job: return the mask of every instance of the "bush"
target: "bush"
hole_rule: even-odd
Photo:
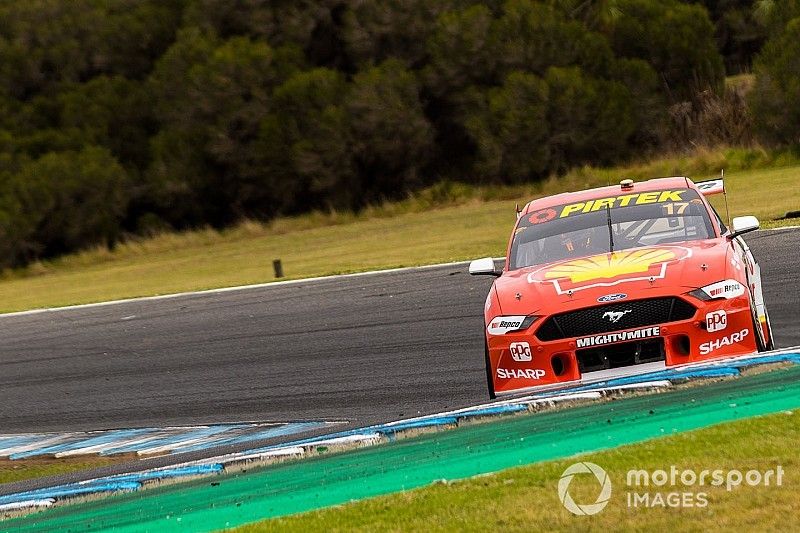
[[[344,106],[348,85],[343,75],[331,69],[320,68],[298,73],[276,88],[273,96],[274,110],[262,120],[255,147],[263,169],[262,183],[266,191],[272,191],[272,205],[278,208],[277,212],[292,212],[300,207],[328,205],[337,208],[350,208],[360,192],[352,162],[351,140]]]
[[[764,140],[771,143],[796,144],[800,143],[800,17],[792,20],[783,32],[769,41],[756,61],[755,66],[756,81],[750,99],[754,119],[759,133]]]
[[[549,67],[561,67],[578,66],[594,76],[608,77],[613,60],[613,54],[607,39],[601,34],[590,31],[580,22],[569,20],[554,8],[541,3],[528,0],[508,0],[504,6],[504,13],[492,27],[493,48],[500,63],[508,70],[521,69],[543,76]]]
[[[237,36],[222,42],[195,29],[181,32],[179,39],[158,63],[150,82],[154,92],[161,122],[161,129],[152,141],[153,160],[148,172],[151,187],[160,212],[176,226],[211,224],[221,226],[247,216],[272,216],[276,212],[270,202],[275,196],[261,186],[265,180],[258,140],[261,124],[271,109],[272,90],[282,81],[281,76],[293,72],[292,66],[278,64],[285,56],[279,55],[265,42]]]
[[[0,248],[1,267],[21,266],[29,261],[99,244],[113,245],[119,233],[127,202],[126,188],[127,182],[125,170],[105,148],[88,147],[80,151],[50,153],[23,166],[19,172],[7,177],[0,190]]]
[[[516,70],[508,76],[502,86],[490,89],[483,100],[476,104],[466,121],[466,126],[477,148],[476,173],[486,179],[497,182],[519,182],[544,175],[551,164],[547,145],[549,137],[548,114],[548,86],[540,77]]]
[[[489,85],[495,82],[495,71],[498,58],[489,41],[494,20],[491,12],[485,5],[475,5],[467,9],[447,11],[440,15],[427,39],[426,46],[429,62],[423,72],[426,88],[433,94],[439,97],[461,91],[473,84]]]
[[[619,0],[617,4],[620,14],[615,20],[611,30],[611,40],[614,50],[619,57],[645,59],[663,79],[665,92],[672,102],[687,100],[699,91],[710,89],[721,92],[723,85],[724,71],[722,58],[714,43],[714,28],[705,9],[701,5],[683,3],[672,0],[653,1],[649,0]]]
[[[362,181],[362,202],[374,201],[383,196],[396,197],[409,190],[416,189],[426,183],[423,172],[433,152],[433,129],[425,116],[419,97],[420,90],[415,76],[399,60],[390,60],[356,75],[347,99],[346,108],[351,133],[354,161]]]
[[[676,104],[670,108],[670,119],[669,136],[665,141],[675,149],[682,150],[700,146],[713,147],[722,145],[729,146],[750,146],[753,141],[752,115],[746,100],[749,84],[728,84],[722,94],[717,94],[709,90],[698,94],[693,101]]]
[[[548,119],[550,126],[550,137],[547,142],[550,156],[550,169],[561,172],[578,163],[595,162],[606,164],[625,155],[630,145],[629,140],[638,128],[629,90],[619,82],[598,79],[587,76],[578,68],[550,68],[545,78],[549,89]]]

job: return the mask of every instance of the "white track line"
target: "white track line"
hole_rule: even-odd
[[[53,312],[108,306],[134,302],[166,300],[176,298],[199,295],[207,295],[250,290],[278,286],[282,286],[328,280],[333,280],[392,273],[418,271],[454,266],[468,265],[470,260],[459,261],[419,266],[394,268],[388,269],[326,276],[322,276],[282,281],[274,281],[255,284],[243,285],[195,291],[191,291],[151,296],[146,296],[75,305],[45,308],[38,308],[29,310],[5,313],[0,313],[0,318],[22,316]],[[791,229],[800,229],[800,226],[786,226],[773,228],[763,228],[758,231],[775,231]],[[492,258],[496,261],[504,260],[505,257]],[[123,319],[132,318],[128,316]]]
[[[770,228],[763,228],[758,231],[772,231],[785,230],[796,229],[800,229],[800,225],[793,225],[791,226],[786,226]]]
[[[0,505],[0,512],[7,511],[21,510],[33,507],[51,507],[55,502],[55,498],[46,498],[44,499],[30,500]]]
[[[22,316],[53,312],[108,306],[136,302],[157,301],[191,296],[216,294],[290,285],[329,280],[334,280],[377,275],[381,274],[427,270],[451,266],[460,266],[467,265],[471,261],[460,261],[449,263],[443,263],[428,265],[396,268],[363,272],[306,278],[291,280],[266,282],[257,284],[243,285],[196,291],[183,292],[161,295],[137,297],[99,302],[47,308],[39,308],[30,310],[4,313],[0,313],[0,318]],[[505,258],[495,258],[500,261]]]

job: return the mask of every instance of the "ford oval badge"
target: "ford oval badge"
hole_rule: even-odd
[[[620,300],[627,298],[627,294],[623,293],[617,293],[613,294],[609,294],[598,298],[597,301],[603,303],[612,302]]]

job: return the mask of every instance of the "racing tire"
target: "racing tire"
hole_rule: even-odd
[[[765,314],[765,319],[766,329],[768,333],[768,340],[765,344],[765,351],[775,350],[774,338],[768,311],[765,304],[764,308]]]
[[[488,342],[485,338],[485,364],[487,383],[488,391],[490,399],[496,399],[496,394],[494,389],[493,378],[493,374],[490,360],[489,355]]]
[[[771,325],[768,312],[764,306],[766,326],[769,338],[765,340],[764,331],[758,317],[757,311],[751,297],[751,302],[750,306],[753,326],[758,352],[763,352],[775,349],[774,348],[774,342]]]

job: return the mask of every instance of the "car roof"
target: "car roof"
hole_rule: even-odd
[[[533,211],[571,203],[584,202],[588,200],[657,190],[694,188],[694,184],[686,177],[672,177],[656,178],[644,181],[634,182],[632,189],[623,189],[620,184],[572,192],[568,192],[536,199],[529,202],[523,211],[523,215]]]

